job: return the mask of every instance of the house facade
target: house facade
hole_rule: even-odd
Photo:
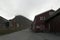
[[[50,17],[51,15],[53,15],[53,12],[56,12],[54,10],[51,9],[51,10],[48,10],[48,11],[44,12],[35,16],[34,20],[32,24],[34,25],[31,27],[33,31],[46,31],[46,30],[49,30],[49,27],[50,27],[49,24],[46,24],[45,21],[48,17]],[[48,27],[49,26],[49,27]]]

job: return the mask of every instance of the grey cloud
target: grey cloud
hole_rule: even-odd
[[[0,0],[0,15],[6,18],[7,19],[13,18],[15,15],[22,15],[30,19],[31,20],[33,20],[35,15],[47,10],[52,9],[56,9],[60,7],[60,1],[58,0]]]

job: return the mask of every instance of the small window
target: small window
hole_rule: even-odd
[[[40,17],[40,20],[45,20],[45,17],[41,16],[43,17]]]
[[[45,17],[44,15],[44,19],[45,21]]]
[[[49,15],[53,15],[53,12],[49,12]]]
[[[17,22],[17,27],[19,27],[19,24]]]
[[[40,17],[40,20],[44,20],[44,18],[42,17]]]

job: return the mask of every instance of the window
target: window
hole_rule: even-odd
[[[53,15],[53,12],[49,12],[49,15]]]
[[[40,16],[40,20],[43,20],[45,18],[41,17]]]
[[[44,19],[45,21],[45,17],[44,15]]]
[[[19,24],[17,22],[17,27],[19,27]]]
[[[41,19],[39,20],[45,20],[45,16],[43,16],[39,18]]]

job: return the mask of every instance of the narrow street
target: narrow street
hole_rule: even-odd
[[[6,35],[0,36],[0,40],[60,40],[60,36],[54,34],[46,33],[36,33],[32,32],[28,29],[27,29],[17,32]]]

